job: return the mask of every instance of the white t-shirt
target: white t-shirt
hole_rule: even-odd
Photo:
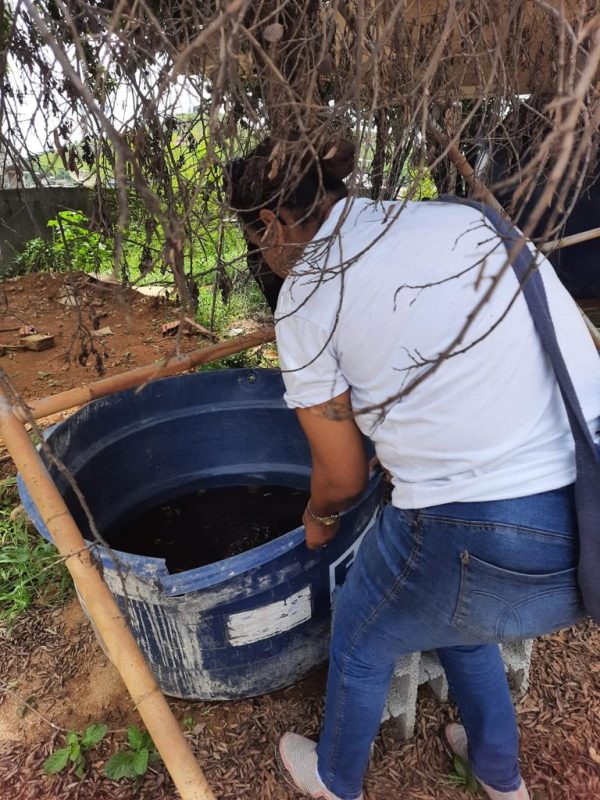
[[[468,317],[506,263],[506,247],[477,210],[460,205],[424,202],[406,204],[399,215],[400,202],[338,201],[303,258],[283,284],[276,312],[278,345],[288,407],[309,407],[331,399],[350,387],[357,425],[374,443],[378,457],[394,478],[393,504],[402,508],[417,508],[457,501],[482,501],[524,496],[565,486],[575,479],[572,437],[554,373],[539,340],[511,266],[506,269],[493,293],[449,357],[399,400],[394,398],[425,374],[460,333]],[[600,426],[600,360],[579,311],[544,257],[538,258],[559,342],[594,438]]]

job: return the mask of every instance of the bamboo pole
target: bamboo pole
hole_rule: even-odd
[[[557,249],[562,249],[568,247],[594,239],[600,238],[600,226],[592,229],[549,241],[540,245],[538,249],[544,253],[550,253]]]
[[[105,644],[111,660],[119,672],[173,780],[182,800],[217,800],[214,795],[183,734],[164,696],[160,690],[114,598],[93,562],[85,542],[65,503],[23,425],[16,417],[5,389],[0,382],[0,433],[58,550],[63,557],[89,613]]]
[[[597,326],[593,323],[586,313],[578,306],[581,313],[583,319],[598,350],[600,351],[600,331]]]
[[[198,349],[190,353],[171,358],[161,364],[154,363],[95,381],[89,384],[37,400],[27,402],[32,418],[37,419],[84,404],[104,396],[140,386],[149,381],[173,375],[205,363],[275,340],[274,326],[265,326],[257,331]],[[20,408],[15,408],[14,413],[22,421],[26,421],[27,417]]]

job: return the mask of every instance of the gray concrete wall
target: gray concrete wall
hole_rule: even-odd
[[[90,190],[78,187],[43,187],[37,188],[0,190],[0,278],[6,273],[12,262],[16,253],[20,252],[27,241],[36,237],[49,238],[50,232],[46,224],[61,210],[81,211],[87,215],[91,213],[92,197]]]

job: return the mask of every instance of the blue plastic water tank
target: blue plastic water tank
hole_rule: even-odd
[[[362,538],[380,505],[383,492],[379,476],[373,475],[363,498],[343,516],[339,534],[327,548],[312,552],[305,547],[302,526],[242,554],[184,572],[170,575],[163,560],[108,550],[98,545],[97,552],[106,581],[129,619],[132,630],[164,692],[181,698],[232,699],[270,692],[289,685],[327,658],[332,595],[343,581]],[[153,382],[139,392],[128,391],[93,402],[56,427],[47,437],[55,452],[73,474],[86,499],[101,535],[117,522],[137,516],[160,503],[202,487],[265,483],[308,488],[311,455],[295,415],[283,404],[283,380],[277,370],[225,370],[192,374]],[[50,469],[72,513],[87,538],[91,539],[85,514],[63,475]],[[50,538],[23,484],[18,482],[22,501],[40,534]]]

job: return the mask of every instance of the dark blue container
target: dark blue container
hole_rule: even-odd
[[[327,658],[332,594],[343,581],[363,536],[381,504],[382,488],[379,476],[373,475],[362,499],[344,515],[338,535],[328,547],[311,553],[305,546],[302,526],[243,554],[185,572],[170,575],[163,560],[96,548],[106,581],[129,620],[138,642],[165,693],[183,698],[232,699],[270,692],[292,683]],[[253,484],[276,484],[308,489],[311,455],[295,415],[283,404],[283,380],[276,370],[229,370],[198,373],[153,382],[139,392],[127,391],[91,403],[58,426],[47,437],[55,453],[72,472],[88,504],[100,534],[111,527],[175,497],[202,487]],[[52,466],[50,471],[87,540],[93,540],[86,516],[63,475]],[[22,501],[40,534],[50,538],[23,484],[18,482]]]

